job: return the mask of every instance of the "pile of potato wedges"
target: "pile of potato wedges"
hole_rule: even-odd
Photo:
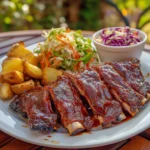
[[[42,69],[38,67],[39,65],[39,61],[37,56],[25,47],[24,43],[22,42],[20,42],[13,45],[10,50],[7,54],[7,58],[2,62],[2,69],[0,75],[0,98],[5,100],[6,99],[10,99],[16,94],[20,94],[25,91],[33,89],[35,86],[40,85],[47,85],[51,82],[55,81],[58,77],[62,75],[62,71],[54,68],[48,67],[46,67]]]

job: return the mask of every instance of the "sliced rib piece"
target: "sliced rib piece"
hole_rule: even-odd
[[[101,66],[97,66],[96,69],[100,75],[107,84],[111,89],[112,93],[115,97],[117,100],[121,102],[123,107],[133,116],[138,112],[143,102],[144,100],[145,102],[145,97],[142,95],[133,90],[121,76],[115,71],[111,65],[105,65]]]
[[[27,114],[25,108],[23,108],[22,103],[22,99],[25,97],[24,94],[20,94],[22,95],[17,95],[11,103],[10,103],[9,107],[14,111],[20,114],[23,118],[27,118]]]
[[[122,111],[122,109],[120,105],[117,101],[114,101],[108,89],[104,83],[100,78],[99,74],[94,70],[92,69],[84,70],[84,71],[80,73],[73,73],[68,71],[64,74],[69,77],[77,88],[82,96],[84,96],[88,102],[88,103],[92,109],[94,115],[97,115],[100,122],[104,127],[111,125],[111,124],[122,120],[126,118]]]
[[[50,101],[50,96],[48,90],[45,88],[39,87],[31,91],[28,91],[20,95],[10,104],[10,108],[15,111],[21,113],[26,113],[28,117],[28,121],[29,125],[32,130],[48,131],[52,131],[56,123],[57,119],[57,115],[53,112]]]
[[[62,76],[56,82],[52,84],[49,88],[53,101],[54,104],[57,110],[60,114],[61,118],[61,122],[64,127],[68,130],[70,135],[75,135],[80,132],[81,132],[86,129],[88,129],[88,130],[92,128],[93,122],[88,115],[87,111],[83,105],[78,92],[73,85],[69,79],[69,78]]]
[[[122,62],[116,62],[110,63],[113,67],[127,82],[133,89],[141,94],[145,97],[147,97],[147,99],[150,99],[150,84],[147,82],[145,80],[142,74],[140,66],[140,61],[136,58],[131,58]],[[143,105],[147,102],[145,101],[144,100]]]

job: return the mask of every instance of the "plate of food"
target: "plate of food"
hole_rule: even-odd
[[[150,127],[150,103],[148,102],[150,98],[150,80],[147,75],[150,69],[150,65],[144,61],[145,56],[143,52],[141,59],[130,55],[120,61],[114,61],[100,62],[103,56],[99,52],[100,60],[97,54],[100,48],[96,46],[97,50],[92,46],[92,42],[89,38],[83,37],[81,31],[74,31],[63,28],[53,28],[48,32],[44,32],[45,41],[26,47],[22,41],[13,45],[8,53],[0,61],[1,66],[0,81],[0,129],[10,135],[21,140],[38,145],[49,147],[64,148],[84,148],[95,147],[114,143],[131,137],[141,132]],[[130,36],[133,49],[138,44],[143,44],[144,38],[137,40],[134,44],[135,36]],[[122,33],[118,35],[125,37]]]

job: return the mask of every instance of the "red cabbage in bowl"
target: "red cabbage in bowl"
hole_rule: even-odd
[[[102,30],[102,31],[98,37],[97,39],[96,37],[96,41],[102,44],[112,46],[127,46],[136,44],[140,42],[141,42],[141,37],[140,37],[138,32],[136,31],[131,31],[129,27],[119,27],[115,28],[109,28]]]

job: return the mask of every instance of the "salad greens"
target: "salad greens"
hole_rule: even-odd
[[[41,68],[48,67],[59,68],[76,71],[86,67],[89,66],[92,61],[95,61],[95,56],[96,50],[92,47],[91,43],[92,43],[91,39],[84,37],[83,36],[81,31],[80,30],[76,31],[64,28],[53,28],[47,32],[44,31],[43,36],[44,36],[46,40],[45,39],[44,43],[40,44],[34,49],[34,53],[36,53],[37,54],[40,61],[40,64]]]

